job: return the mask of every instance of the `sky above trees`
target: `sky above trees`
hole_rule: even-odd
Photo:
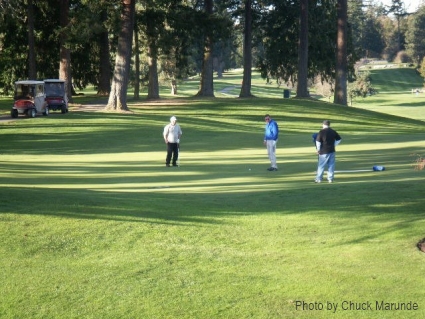
[[[407,12],[412,12],[416,11],[421,4],[424,3],[424,0],[404,0],[405,7]],[[380,0],[381,3],[388,6],[392,4],[392,0]]]

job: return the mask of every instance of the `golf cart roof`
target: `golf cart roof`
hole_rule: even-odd
[[[31,85],[44,84],[44,82],[43,81],[29,80],[23,80],[21,81],[16,81],[15,84],[20,85],[18,84],[25,85]]]
[[[66,80],[56,79],[44,79],[44,82],[59,83],[64,83],[65,81]]]

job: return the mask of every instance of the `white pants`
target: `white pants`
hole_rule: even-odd
[[[276,145],[277,141],[273,140],[267,140],[266,143],[268,155],[271,165],[271,167],[276,168],[277,168],[276,151]]]

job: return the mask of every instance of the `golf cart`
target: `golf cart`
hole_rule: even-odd
[[[44,79],[45,88],[46,100],[48,107],[50,111],[59,111],[63,114],[68,112],[68,99],[65,90],[65,81],[57,79]]]
[[[41,113],[45,116],[49,115],[49,111],[46,101],[45,103],[44,82],[42,81],[24,80],[26,81],[19,81],[15,82],[14,104],[11,111],[11,116],[16,119],[20,114],[24,114],[30,117],[35,117],[37,113]]]

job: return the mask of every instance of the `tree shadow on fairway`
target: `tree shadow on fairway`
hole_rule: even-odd
[[[402,103],[397,103],[391,104],[391,106],[404,107],[423,107],[424,105],[424,100],[416,102]]]
[[[303,214],[319,218],[336,216],[349,222],[365,216],[375,216],[380,220],[400,220],[390,230],[413,223],[419,217],[423,217],[424,202],[421,185],[422,181],[408,164],[410,153],[420,153],[423,128],[422,122],[382,116],[377,113],[344,108],[344,116],[339,115],[340,107],[305,101],[263,100],[264,106],[254,104],[246,105],[246,101],[202,101],[190,106],[184,106],[139,110],[133,115],[111,114],[100,115],[91,113],[77,114],[68,121],[30,121],[18,127],[8,127],[3,130],[5,159],[0,166],[1,185],[0,192],[0,217],[10,214],[22,214],[102,221],[193,226],[233,223],[238,217],[264,215],[289,216]],[[344,138],[337,154],[337,170],[371,169],[375,164],[387,166],[388,170],[382,173],[364,172],[338,174],[334,184],[323,183],[319,185],[313,182],[317,159],[311,140],[311,134],[330,113],[334,119],[342,119],[337,128]],[[181,167],[170,168],[164,167],[165,145],[162,136],[162,130],[170,115],[181,110],[185,117],[181,120],[183,129]],[[269,110],[281,122],[282,137],[278,145],[279,172],[269,172],[266,151],[262,143],[264,125],[263,116]],[[406,141],[412,141],[412,146],[403,146]],[[61,128],[61,134],[55,135],[56,130]]]
[[[424,217],[425,199],[420,194],[419,180],[391,180],[382,175],[368,176],[360,174],[357,176],[343,177],[335,184],[316,185],[310,181],[283,180],[277,176],[262,180],[234,182],[228,189],[218,183],[211,187],[201,188],[195,185],[191,186],[185,185],[153,188],[87,189],[46,188],[40,185],[32,188],[24,187],[0,188],[1,198],[3,204],[0,209],[0,216],[8,213],[61,217],[65,218],[103,220],[119,222],[154,223],[186,226],[228,223],[232,223],[235,216],[272,214],[279,215],[308,214],[312,216],[337,216],[348,221],[364,217],[376,219],[376,222],[394,221],[394,224],[382,231],[389,232],[407,228]],[[360,237],[359,241],[369,239]]]

